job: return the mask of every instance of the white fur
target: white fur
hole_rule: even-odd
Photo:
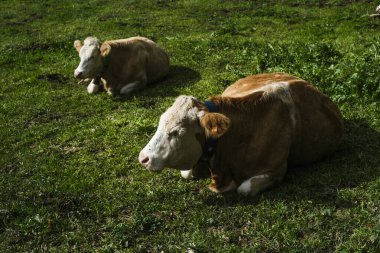
[[[81,79],[88,78],[95,78],[102,71],[103,65],[100,53],[100,43],[97,39],[92,37],[89,37],[85,39],[84,43],[79,52],[80,59],[81,59],[79,64],[77,68],[76,68],[74,72],[76,77],[83,78]],[[79,72],[82,75],[78,76]]]
[[[182,170],[181,173],[182,178],[186,179],[190,179],[194,177],[193,176],[192,170]]]
[[[140,162],[144,160],[145,156],[149,158],[149,163],[142,164],[148,169],[154,171],[158,171],[166,167],[174,168],[182,170],[189,170],[193,168],[202,153],[202,148],[195,135],[202,130],[198,125],[198,117],[199,109],[193,105],[194,98],[189,96],[179,96],[172,106],[161,116],[159,124],[155,134],[149,142],[140,153]]]
[[[248,195],[250,194],[252,190],[252,186],[251,181],[253,179],[261,179],[268,178],[269,176],[265,174],[264,175],[260,175],[252,177],[245,181],[237,188],[237,192],[240,194],[244,195]]]
[[[99,91],[99,85],[95,84],[93,79],[87,87],[87,90],[89,94],[91,94],[95,93]]]
[[[285,82],[278,82],[268,81],[268,84],[259,88],[242,92],[238,90],[234,91],[230,91],[227,96],[238,97],[243,97],[256,92],[262,91],[264,92],[264,96],[272,96],[276,97],[280,99],[288,106],[290,115],[293,125],[294,127],[296,123],[295,114],[295,107],[289,86],[289,83],[284,81]],[[247,85],[248,84],[242,84],[243,87]]]
[[[245,181],[237,188],[237,192],[240,194],[244,195],[248,195],[251,191],[251,182],[250,180],[252,179],[249,179]]]
[[[288,106],[289,112],[293,125],[294,128],[296,123],[295,114],[295,107],[289,87],[288,82],[276,82],[278,83],[273,83],[262,88],[261,90],[264,91],[264,96],[267,95],[271,95],[275,96],[279,98]]]
[[[378,7],[377,5],[376,12],[380,14],[380,4]]]

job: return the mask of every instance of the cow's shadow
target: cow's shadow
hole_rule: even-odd
[[[188,67],[175,65],[170,67],[169,72],[163,79],[158,82],[148,85],[145,89],[134,92],[126,96],[122,96],[114,97],[114,100],[119,101],[127,101],[134,97],[140,97],[145,100],[145,102],[149,104],[154,100],[169,96],[176,96],[181,94],[181,88],[192,85],[200,80],[201,76],[199,72],[192,69]]]
[[[283,200],[289,203],[303,201],[307,201],[311,203],[327,205],[333,208],[349,207],[357,204],[346,200],[342,196],[342,192],[355,188],[361,185],[374,180],[380,177],[380,157],[379,153],[380,137],[380,133],[373,129],[365,119],[355,119],[353,120],[345,120],[345,133],[341,144],[336,152],[322,161],[307,166],[289,169],[282,183],[275,187],[254,197],[243,197],[235,193],[227,194],[222,197],[217,197],[209,196],[204,199],[204,203],[210,205],[234,206],[243,205],[254,205],[265,199],[270,200]]]

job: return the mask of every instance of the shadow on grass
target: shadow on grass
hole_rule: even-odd
[[[339,194],[342,190],[355,188],[372,181],[380,177],[380,158],[379,153],[380,133],[375,130],[364,119],[355,119],[353,120],[345,120],[345,134],[341,144],[336,152],[322,161],[308,166],[289,169],[286,176],[281,184],[253,198],[240,196],[237,194],[228,194],[215,198],[211,197],[204,199],[204,203],[210,205],[232,206],[245,205],[256,205],[261,199],[274,200],[283,200],[287,202],[308,201],[314,204],[328,205],[334,208],[342,208],[355,206],[358,204],[351,201],[346,200]]]
[[[131,96],[115,97],[114,100],[119,101],[126,101],[130,100],[132,96],[138,96],[149,100],[149,98],[160,98],[170,96],[176,96],[181,94],[180,88],[190,86],[199,81],[201,77],[199,72],[187,67],[181,66],[171,66],[168,75],[162,80],[156,83],[150,84],[146,89],[139,91],[134,92]],[[145,101],[148,103],[147,106],[142,105],[146,108],[149,108],[153,106],[151,101]]]

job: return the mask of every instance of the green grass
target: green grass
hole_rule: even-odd
[[[0,86],[0,252],[184,252],[188,249],[203,252],[380,252],[380,42],[379,38],[380,20],[362,16],[373,12],[377,4],[367,1],[315,0],[251,1],[151,0],[107,1],[101,0],[75,1],[0,1],[0,74],[3,82]],[[237,79],[247,75],[272,71],[284,71],[309,81],[327,94],[338,104],[345,118],[345,135],[339,150],[325,161],[297,170],[290,170],[282,185],[251,199],[232,194],[218,195],[207,190],[208,181],[184,181],[177,171],[167,169],[157,175],[144,170],[137,162],[138,153],[154,133],[160,115],[179,94],[188,94],[203,99],[219,93]],[[90,95],[73,77],[73,71],[79,62],[78,55],[72,45],[75,39],[82,39],[92,34],[102,40],[131,37],[138,35],[152,38],[170,53],[172,67],[169,76],[161,82],[124,99],[111,98],[105,93]]]

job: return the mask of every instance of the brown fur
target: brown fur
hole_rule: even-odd
[[[104,42],[100,49],[108,66],[106,66],[105,71],[102,75],[102,78],[106,80],[106,89],[117,94],[124,85],[134,82],[141,82],[143,88],[146,85],[157,81],[164,77],[169,72],[169,57],[165,52],[154,43],[147,39],[142,37],[133,37],[133,38],[118,40]]]
[[[252,190],[252,195],[281,181],[286,172],[288,164],[295,165],[301,165],[314,162],[329,154],[335,149],[341,138],[343,130],[342,118],[339,110],[329,98],[303,80],[284,73],[275,73],[251,76],[241,79],[226,89],[222,95],[210,99],[219,107],[219,112],[230,120],[228,129],[224,134],[220,135],[214,156],[211,162],[211,174],[213,181],[209,188],[220,192],[234,184],[239,185],[253,176],[268,175],[268,178],[256,180],[258,185],[262,184],[261,188]],[[295,125],[291,116],[291,110],[288,103],[284,102],[278,94],[268,86],[275,82],[288,82],[288,86],[294,106]],[[214,125],[212,117],[207,117],[207,112],[201,120],[201,126]],[[246,94],[250,95],[239,96],[240,92]]]
[[[230,119],[223,115],[224,114],[216,113],[207,113],[200,121],[200,125],[205,129],[205,133],[207,138],[218,138],[222,136],[229,129],[230,123]]]
[[[226,88],[226,90],[221,95],[227,97],[238,97],[245,96],[247,92],[257,89],[271,83],[276,82],[285,81],[298,80],[302,80],[298,78],[284,73],[278,72],[276,73],[269,73],[261,74],[250,76],[240,79],[230,86]]]
[[[100,74],[104,87],[111,95],[119,95],[121,89],[128,84],[135,83],[139,85],[133,89],[139,89],[143,88],[147,85],[160,80],[169,72],[169,58],[165,51],[152,41],[143,37],[132,37],[132,38],[116,40],[106,41],[100,45],[100,52],[103,62],[103,70]],[[74,41],[74,47],[79,51],[82,46],[81,41]]]

